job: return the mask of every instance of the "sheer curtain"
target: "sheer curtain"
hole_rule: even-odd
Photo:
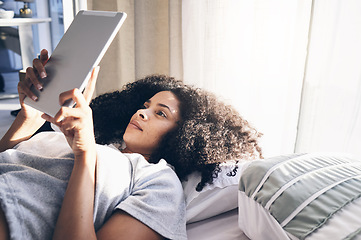
[[[128,18],[101,63],[101,71],[97,86],[97,93],[118,89],[125,83],[153,73],[164,73],[209,90],[231,104],[264,135],[261,143],[266,157],[294,152],[339,151],[361,154],[361,24],[361,0],[204,0],[200,1],[190,0],[138,0],[88,0],[88,9],[118,11],[127,11]]]
[[[353,153],[361,156],[361,17],[360,13],[361,1],[355,0],[315,0],[314,5],[310,36],[309,51],[305,77],[298,137],[296,151],[300,152],[307,151],[340,151]]]
[[[127,13],[127,18],[119,32],[100,64],[101,69],[96,88],[97,94],[119,89],[126,83],[130,82],[150,74],[165,74],[173,76],[179,79],[183,77],[182,65],[181,22],[181,1],[147,0],[138,1],[132,0],[88,0],[88,9],[93,10],[122,11]]]
[[[240,0],[207,0],[203,1],[183,0],[182,12],[183,32],[183,54],[184,76],[185,81],[208,89],[214,92],[221,98],[234,105],[243,116],[263,134],[262,146],[265,156],[270,156],[293,152],[296,138],[304,68],[307,50],[308,35],[312,2],[308,0],[271,0],[260,0],[256,1]]]
[[[186,81],[208,88],[235,105],[241,113],[263,133],[263,147],[266,156],[295,152],[336,151],[361,155],[361,17],[360,13],[361,1],[355,0],[279,0],[229,1],[215,0],[201,1],[183,0],[183,31],[184,77]]]

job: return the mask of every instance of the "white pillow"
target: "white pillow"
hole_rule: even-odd
[[[361,162],[359,158],[336,154],[312,153],[314,154],[295,154],[284,156],[280,156],[264,160],[254,161],[244,170],[240,180],[239,193],[239,225],[242,231],[251,239],[316,239],[354,239],[353,236],[361,237],[361,185]]]
[[[200,193],[196,191],[196,187],[201,179],[200,173],[194,173],[188,176],[188,180],[182,183],[185,195],[187,208],[187,223],[190,223],[206,219],[231,210],[238,207],[238,189],[239,179],[243,170],[248,163],[244,161],[236,163],[236,161],[229,161],[220,165],[222,171],[218,173],[218,177],[214,179],[212,184],[206,184]],[[232,174],[236,164],[238,167],[237,171]]]

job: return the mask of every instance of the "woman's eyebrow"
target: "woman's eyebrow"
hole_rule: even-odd
[[[172,112],[169,106],[166,105],[161,103],[158,103],[159,106],[166,108],[171,112]]]
[[[173,115],[173,111],[172,110],[168,105],[162,103],[158,103],[155,105],[157,105],[164,108],[168,109],[171,114]],[[146,103],[151,104],[151,100],[150,99],[146,101]]]
[[[168,109],[169,113],[174,117],[175,111],[177,110],[172,110],[168,105],[160,103],[157,104],[157,105],[164,108]]]

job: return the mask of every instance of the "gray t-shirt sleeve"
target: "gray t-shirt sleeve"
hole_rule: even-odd
[[[185,204],[183,190],[180,182],[174,171],[170,168],[164,160],[155,165],[147,163],[144,159],[140,158],[136,161],[132,161],[132,169],[133,173],[131,194],[125,200],[118,204],[116,208],[126,212],[145,224],[163,236],[169,239],[187,239],[186,235]]]

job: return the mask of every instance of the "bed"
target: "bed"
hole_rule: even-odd
[[[187,235],[189,240],[214,240],[225,239],[230,240],[234,239],[241,240],[247,240],[249,239],[238,226],[238,189],[240,177],[244,169],[247,167],[248,163],[244,162],[231,161],[221,165],[221,171],[218,176],[211,185],[206,185],[201,192],[197,192],[195,188],[201,177],[196,173],[191,174],[188,178],[188,180],[182,183],[186,198],[187,210]],[[238,170],[234,171],[234,170],[236,165]]]
[[[206,187],[202,192],[198,193],[193,189],[199,178],[196,174],[190,177],[188,181],[183,183],[187,205],[187,232],[189,240],[196,239],[258,239],[275,239],[279,240],[288,239],[361,239],[361,161],[357,158],[345,154],[331,153],[313,153],[311,154],[292,154],[260,160],[233,163],[222,166],[222,172],[212,185]],[[235,163],[239,167],[235,175],[231,173]]]
[[[340,153],[297,153],[250,161],[229,161],[221,165],[221,171],[214,180],[213,184],[207,185],[199,193],[195,189],[201,178],[198,173],[191,174],[186,181],[182,182],[187,208],[187,235],[189,240],[246,240],[250,239],[261,240],[274,240],[302,239],[313,240],[328,239],[361,240],[361,158]]]

